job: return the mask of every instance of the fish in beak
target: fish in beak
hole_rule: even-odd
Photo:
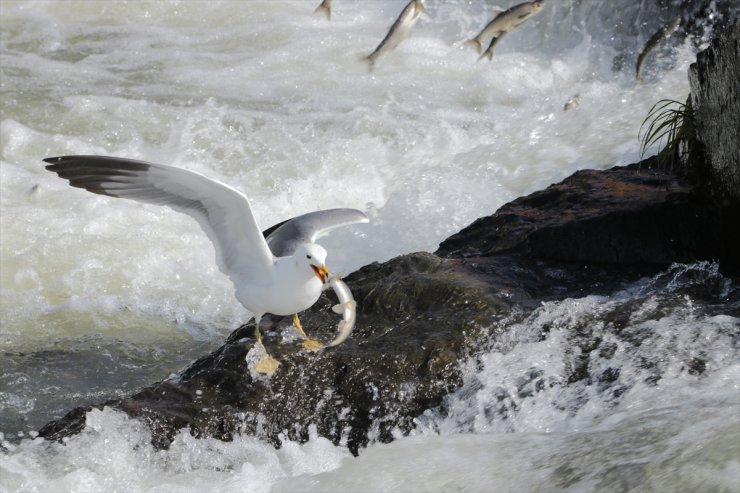
[[[325,283],[328,278],[330,274],[326,266],[322,264],[321,268],[316,266],[312,264],[311,263],[311,267],[314,271],[316,276],[320,279],[322,283]]]

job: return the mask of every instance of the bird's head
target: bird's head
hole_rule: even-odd
[[[304,243],[297,248],[294,257],[299,268],[304,268],[309,269],[320,279],[322,283],[326,282],[329,276],[329,272],[325,264],[327,253],[325,249],[319,245],[314,243]]]

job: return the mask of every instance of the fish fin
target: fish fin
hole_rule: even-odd
[[[479,54],[481,53],[482,49],[482,47],[481,42],[474,38],[469,40],[464,43],[466,45],[470,45],[474,46]]]
[[[494,36],[491,41],[491,42],[485,52],[482,53],[478,59],[478,61],[482,60],[484,58],[488,58],[489,62],[490,61],[492,60],[493,52],[493,48],[498,40],[499,40],[501,36],[497,37]]]
[[[355,309],[355,303],[353,300],[349,300],[343,303],[339,303],[333,306],[332,309],[333,312],[338,314],[342,314],[345,308],[354,309]]]
[[[319,5],[314,11],[315,14],[322,12],[324,13],[327,19],[327,20],[331,20],[331,9],[322,5]]]
[[[478,62],[479,61],[485,58],[486,58],[490,61],[492,60],[493,52],[492,50],[487,50],[478,58]]]
[[[317,13],[322,12],[326,15],[327,19],[327,20],[331,20],[331,8],[327,6],[322,2],[314,11],[314,13]]]
[[[375,59],[376,58],[371,55],[370,55],[363,57],[363,61],[365,61],[368,65],[368,69],[372,74],[374,67],[375,63]]]
[[[635,70],[636,74],[636,80],[638,81],[642,81],[642,73],[645,60],[648,54],[644,51],[638,55],[638,57]]]

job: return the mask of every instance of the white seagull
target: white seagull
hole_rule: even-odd
[[[195,218],[214,245],[219,269],[233,280],[237,300],[254,315],[256,344],[260,346],[263,356],[255,367],[258,372],[272,374],[280,363],[268,354],[262,342],[259,327],[261,317],[267,313],[278,315],[294,315],[294,323],[301,334],[307,339],[296,314],[310,307],[317,301],[330,274],[325,265],[327,251],[314,241],[328,231],[341,226],[370,221],[363,212],[353,209],[330,209],[313,212],[290,219],[261,232],[245,195],[230,186],[188,170],[130,159],[100,156],[63,156],[44,159],[47,169],[68,180],[71,186],[85,189],[93,193],[167,206]],[[309,340],[306,347],[315,347]]]

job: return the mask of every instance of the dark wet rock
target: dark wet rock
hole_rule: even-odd
[[[587,352],[586,354],[579,354],[574,357],[571,362],[571,366],[568,372],[568,377],[567,381],[569,384],[584,380],[588,380],[590,377],[589,366],[590,360],[590,356]]]
[[[479,219],[466,228],[442,242],[436,254],[443,257],[484,257],[515,253],[548,261],[572,262],[590,265],[600,264],[665,266],[673,262],[689,262],[702,259],[717,260],[730,269],[739,268],[740,234],[737,229],[738,209],[733,207],[722,208],[698,192],[694,185],[680,180],[674,175],[649,172],[650,160],[640,165],[614,168],[606,171],[581,170],[562,182],[506,204],[493,215]]]
[[[290,317],[264,317],[262,327],[269,350],[283,362],[278,373],[269,379],[251,377],[245,358],[253,343],[253,323],[237,329],[220,349],[192,363],[175,378],[159,383],[127,398],[104,403],[141,419],[153,430],[153,443],[166,448],[176,433],[187,426],[195,437],[209,436],[229,440],[237,433],[254,434],[278,444],[281,436],[296,440],[306,440],[309,426],[314,424],[320,434],[355,451],[371,440],[390,441],[394,430],[407,431],[413,427],[413,419],[436,405],[461,383],[459,362],[474,353],[483,333],[486,338],[497,330],[497,322],[512,315],[513,311],[528,311],[537,307],[543,298],[555,299],[570,295],[581,296],[599,284],[606,293],[632,278],[602,268],[580,269],[567,280],[565,270],[516,256],[474,259],[444,259],[428,253],[416,253],[364,267],[345,279],[359,304],[357,326],[350,340],[337,347],[315,354],[300,351],[297,343],[280,344],[281,333],[292,330]],[[312,334],[329,341],[339,319],[331,310],[333,294],[325,294],[313,308],[301,315],[304,326]],[[84,407],[41,429],[41,437],[58,438],[80,431],[84,426]]]
[[[480,351],[482,341],[494,339],[504,320],[516,319],[541,305],[541,301],[615,292],[642,276],[650,275],[675,260],[692,260],[711,245],[709,241],[692,240],[693,250],[681,239],[700,236],[696,231],[682,231],[665,240],[649,232],[651,224],[675,224],[669,205],[688,207],[693,199],[690,189],[671,177],[631,166],[602,172],[582,171],[546,190],[511,202],[491,217],[481,219],[441,244],[438,254],[415,253],[367,266],[345,278],[359,305],[354,335],[340,346],[315,354],[300,350],[298,342],[280,343],[282,335],[292,332],[290,317],[264,317],[262,329],[268,347],[283,363],[272,379],[252,377],[245,358],[253,343],[253,324],[240,327],[218,350],[192,363],[175,378],[161,382],[128,397],[104,403],[145,421],[152,430],[155,445],[166,448],[179,430],[188,427],[193,435],[228,440],[238,433],[255,434],[278,445],[282,437],[306,441],[310,425],[316,426],[319,434],[356,452],[370,440],[391,441],[395,431],[408,432],[414,425],[414,419],[437,404],[462,383],[459,362]],[[592,377],[589,364],[600,354],[615,354],[613,345],[602,346],[602,339],[593,333],[589,319],[571,331],[576,354],[572,355],[568,381],[611,383],[607,372]],[[325,293],[315,306],[300,316],[306,329],[323,340],[331,340],[339,317],[331,311],[333,293]],[[57,438],[80,431],[84,426],[84,408],[80,408],[40,430],[41,437]],[[517,397],[532,396],[546,385],[535,368],[523,377]],[[631,308],[603,318],[617,334],[627,322]],[[515,405],[512,396],[502,394],[500,408],[490,410],[502,416]],[[699,228],[703,236],[709,215],[698,211],[704,221],[684,221],[684,228]],[[623,333],[623,339],[637,345],[650,334]],[[644,233],[643,244],[630,236],[636,231]]]
[[[609,367],[601,373],[598,379],[599,383],[606,384],[611,383],[615,381],[619,378],[620,372],[619,368],[613,368]]]
[[[696,357],[687,362],[688,372],[693,375],[701,375],[706,369],[706,362],[703,358]]]
[[[604,359],[608,360],[613,357],[618,347],[616,343],[612,342],[606,342],[600,346],[599,352],[599,356]]]
[[[217,351],[194,362],[175,379],[162,382],[122,400],[111,401],[105,404],[144,420],[152,428],[155,445],[166,447],[176,432],[187,426],[195,436],[211,436],[227,440],[237,433],[248,433],[263,437],[277,444],[282,436],[298,440],[308,439],[308,425],[316,425],[320,434],[355,451],[370,439],[390,442],[394,428],[406,432],[413,426],[413,418],[439,403],[441,398],[459,385],[461,378],[458,362],[469,350],[468,344],[482,328],[489,326],[498,318],[509,314],[514,303],[494,291],[490,274],[460,262],[436,258],[430,254],[419,253],[400,257],[386,263],[367,266],[346,279],[360,306],[356,330],[351,338],[340,346],[315,354],[299,350],[297,343],[279,344],[282,331],[290,331],[290,318],[265,317],[262,327],[268,349],[283,362],[278,373],[269,379],[252,377],[245,358],[253,343],[253,323],[236,330]],[[339,318],[329,309],[334,302],[326,293],[313,309],[301,315],[302,321],[308,332],[330,340]],[[84,423],[84,413],[78,410],[40,430],[43,437],[58,437],[80,431]],[[524,297],[518,286],[509,286],[516,299]]]
[[[740,21],[736,23],[712,41],[709,47],[697,55],[697,62],[691,65],[689,75],[691,90],[690,100],[695,111],[695,126],[697,137],[704,150],[705,158],[711,169],[712,190],[718,200],[740,204],[740,145],[737,140],[740,129],[740,43]]]

